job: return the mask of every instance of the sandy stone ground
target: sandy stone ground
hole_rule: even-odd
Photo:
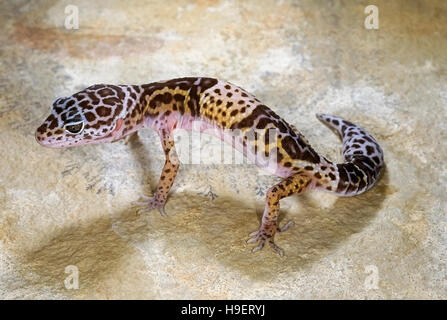
[[[379,30],[365,29],[365,1],[196,1],[0,1],[0,298],[118,299],[122,298],[153,299],[333,298],[342,299],[447,298],[447,232],[446,215],[447,3],[443,1],[374,1],[379,10]],[[146,129],[127,145],[122,142],[69,149],[45,149],[36,143],[33,133],[47,115],[52,101],[97,83],[140,84],[183,76],[209,76],[225,79],[248,90],[301,131],[322,155],[340,162],[340,140],[314,118],[316,111],[339,115],[364,127],[378,139],[385,153],[386,168],[378,184],[365,194],[351,198],[341,198],[325,193],[313,192],[281,200],[281,224],[293,219],[296,225],[275,239],[286,255],[281,258],[268,248],[254,254],[245,240],[259,225],[266,190],[279,179],[262,173],[254,165],[210,163],[182,165],[166,207],[167,219],[155,211],[137,216],[131,202],[155,188],[164,159],[156,133]],[[193,152],[201,152],[204,162],[212,158],[220,141],[206,136]],[[79,9],[79,30],[66,30],[64,9],[71,3]],[[186,143],[190,136],[178,133],[178,144]],[[73,288],[77,270],[79,288]]]

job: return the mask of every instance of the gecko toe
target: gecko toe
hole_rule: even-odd
[[[137,214],[140,214],[151,211],[153,208],[147,207],[143,208],[141,208],[136,210]]]
[[[249,243],[258,243],[258,245],[252,249],[252,252],[256,252],[262,250],[267,242],[273,250],[282,257],[284,255],[284,251],[274,243],[273,239],[274,237],[274,233],[272,234],[267,231],[264,226],[261,226],[260,229],[254,232],[250,233],[249,238],[246,242]],[[275,229],[279,232],[285,232],[289,227],[293,225],[293,221],[289,221],[286,225],[281,228]]]
[[[167,217],[167,215],[164,209],[164,207],[161,207],[159,208],[158,209],[160,213],[162,215],[160,216]]]
[[[261,250],[264,246],[265,245],[265,241],[260,241],[259,245],[253,248],[252,251],[252,252],[256,252]]]
[[[250,243],[254,243],[258,241],[259,240],[255,237],[249,239],[245,242]]]
[[[290,222],[287,222],[284,226],[280,228],[278,227],[277,231],[281,233],[281,232],[285,232],[287,230],[292,226],[294,225],[294,222],[292,221],[288,221]]]
[[[284,251],[279,247],[272,241],[269,242],[269,243],[272,249],[282,257],[284,255]]]
[[[257,230],[249,234],[250,237],[253,237],[257,235],[259,231],[260,230]]]

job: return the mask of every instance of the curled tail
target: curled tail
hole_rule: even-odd
[[[346,162],[341,164],[336,164],[338,185],[335,193],[346,196],[350,196],[363,193],[372,187],[375,183],[379,175],[384,163],[383,158],[383,151],[377,142],[368,132],[356,125],[339,117],[323,114],[316,114],[317,118],[327,126],[338,134],[343,142],[343,146],[342,153]]]

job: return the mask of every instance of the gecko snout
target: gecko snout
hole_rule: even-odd
[[[36,131],[35,134],[35,138],[37,142],[38,143],[43,146],[48,146],[48,142],[46,141],[43,131],[44,133],[45,128],[44,127],[43,129],[44,125],[43,123]]]
[[[56,135],[54,131],[48,130],[47,122],[44,122],[35,132],[35,140],[41,145],[47,147],[58,147],[58,145],[55,140]]]

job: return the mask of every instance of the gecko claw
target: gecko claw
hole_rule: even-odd
[[[276,245],[272,240],[270,243],[269,241],[269,243],[273,250],[277,253],[282,257],[284,254],[283,250]]]
[[[259,236],[255,236],[247,240],[247,243],[253,243],[257,242],[259,243],[258,246],[254,247],[252,250],[253,253],[259,251],[264,248],[265,244],[268,243],[273,250],[281,256],[283,256],[284,255],[283,250],[276,245],[271,238],[263,238]]]
[[[257,252],[264,248],[264,247],[267,242],[273,250],[281,256],[284,256],[284,251],[279,247],[275,244],[273,240],[275,232],[283,232],[290,228],[294,222],[290,221],[280,228],[275,225],[268,227],[264,225],[261,226],[260,229],[249,234],[249,238],[246,243],[260,243],[252,249],[252,252]]]
[[[287,222],[284,226],[280,228],[278,227],[277,231],[281,233],[281,232],[285,232],[287,230],[292,226],[294,225],[294,222],[292,221],[288,221],[290,222]]]
[[[250,237],[253,237],[257,235],[259,231],[257,230],[249,234]],[[257,240],[253,240],[256,238],[252,238],[248,240],[247,239],[247,243],[254,242]],[[254,241],[251,241],[252,240]]]
[[[265,243],[264,242],[260,242],[260,244],[252,249],[252,252],[256,252],[262,249],[263,248]]]
[[[161,207],[159,208],[158,209],[160,213],[162,215],[160,216],[167,217],[167,215],[164,209],[164,207]]]

